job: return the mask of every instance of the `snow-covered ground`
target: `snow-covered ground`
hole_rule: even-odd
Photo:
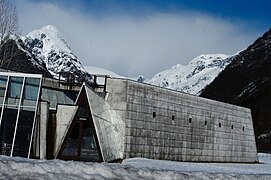
[[[256,164],[221,163],[201,163],[179,162],[146,159],[142,158],[134,158],[125,160],[122,164],[96,163],[88,163],[71,161],[51,160],[32,160],[21,158],[12,158],[4,156],[0,156],[0,179],[69,179],[271,179],[271,159],[270,155],[266,155],[260,154],[260,163]]]

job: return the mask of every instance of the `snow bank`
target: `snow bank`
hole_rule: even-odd
[[[207,163],[192,163],[154,160],[139,158],[127,159],[121,164],[95,163],[88,163],[71,161],[51,160],[32,160],[21,158],[12,158],[4,156],[0,156],[0,178],[3,179],[68,179],[259,179],[271,179],[271,157],[264,157],[260,160],[265,163],[255,164],[235,164],[229,163],[225,164]]]

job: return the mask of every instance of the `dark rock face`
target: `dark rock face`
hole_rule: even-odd
[[[48,70],[47,69],[45,63],[40,63],[35,57],[23,50],[24,46],[24,45],[20,39],[18,39],[16,44],[16,40],[10,39],[1,45],[0,50],[0,68],[14,71],[27,73],[42,74],[47,77],[52,77]],[[18,44],[20,44],[21,48],[18,47]]]
[[[271,29],[257,40],[245,50],[235,57],[232,61],[217,77],[214,81],[203,90],[200,96],[233,104],[243,106],[251,109],[252,113],[254,128],[256,137],[271,130]],[[256,138],[258,150],[266,150],[271,151],[271,143],[266,143],[271,141],[263,140],[263,138]]]

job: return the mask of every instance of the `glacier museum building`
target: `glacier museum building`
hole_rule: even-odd
[[[101,162],[117,162],[126,158],[139,157],[166,160],[204,162],[241,162],[245,163],[258,162],[257,152],[251,114],[250,109],[211,100],[171,90],[133,81],[127,79],[104,77],[102,85],[98,83],[97,77],[91,87],[85,83],[79,84],[72,84],[34,74],[29,74],[9,72],[0,72],[0,135],[0,155],[17,156],[29,158],[75,160]]]

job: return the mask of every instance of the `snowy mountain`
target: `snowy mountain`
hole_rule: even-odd
[[[38,30],[35,30],[31,32],[24,37],[21,38],[25,44],[25,47],[30,53],[35,55],[40,62],[45,62],[47,68],[52,75],[57,75],[60,73],[74,72],[78,77],[78,75],[86,73],[86,72],[77,57],[75,56],[60,32],[56,27],[51,25],[48,25]]]
[[[13,36],[11,38],[6,41],[1,45],[0,52],[0,68],[9,70],[14,71],[28,73],[34,73],[42,74],[46,77],[52,77],[52,76],[48,70],[47,71],[46,65],[44,62],[40,62],[37,58],[26,50],[24,49],[25,45],[20,38],[21,37]]]
[[[201,55],[192,60],[187,66],[182,65],[178,64],[167,70],[157,73],[148,83],[162,87],[168,88],[187,93],[192,94],[198,95],[205,86],[212,82],[217,75],[231,62],[232,56],[221,54],[209,54],[205,55]]]
[[[83,78],[90,78],[89,74],[86,72],[78,59],[74,54],[71,49],[67,44],[62,35],[56,27],[51,25],[48,25],[38,30],[34,30],[25,36],[20,36],[14,37],[7,42],[3,49],[7,49],[11,47],[16,50],[2,56],[5,57],[9,56],[5,61],[7,65],[0,67],[4,68],[19,71],[33,73],[43,73],[43,75],[46,70],[46,76],[50,75],[58,78],[59,73],[63,78],[68,76],[68,74],[73,73],[75,78],[75,81],[79,81]],[[27,64],[28,62],[28,66],[19,68],[19,64]],[[33,67],[37,67],[40,66],[37,71],[33,71]],[[18,58],[18,54],[22,57]]]
[[[216,77],[214,81],[203,90],[201,96],[207,98],[243,106],[251,109],[254,128],[258,150],[271,151],[271,133],[270,135],[271,127],[271,70],[271,29],[270,29],[260,37],[246,49],[233,58],[232,62]]]
[[[182,65],[178,64],[169,69],[156,74],[151,80],[147,80],[143,75],[136,77],[124,77],[106,69],[89,66],[83,66],[90,74],[105,75],[112,77],[125,78],[137,81],[151,84],[166,88],[172,89],[183,92],[198,95],[205,86],[212,82],[217,75],[230,63],[233,56],[230,56],[222,54],[210,54],[206,55],[201,55],[192,60],[187,66]]]

